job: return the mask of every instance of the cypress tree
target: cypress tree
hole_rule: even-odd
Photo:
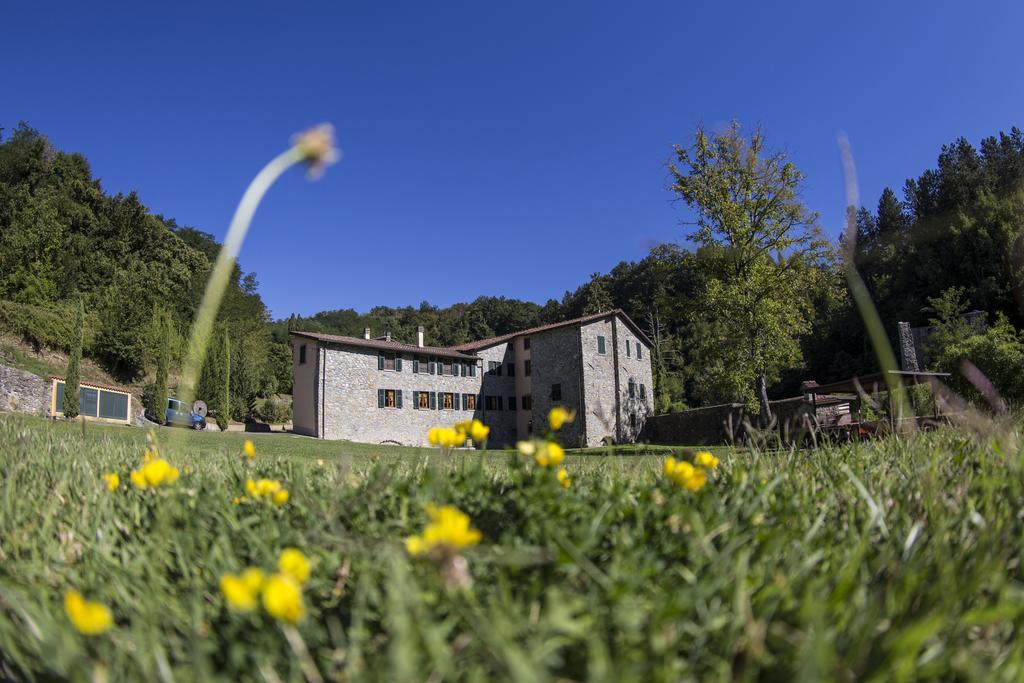
[[[156,360],[156,375],[153,388],[154,411],[158,420],[163,416],[168,396],[168,379],[171,347],[171,335],[172,331],[170,317],[166,309],[161,308],[158,312],[157,317],[158,348]]]
[[[230,413],[230,345],[227,327],[224,332],[223,357],[223,383],[220,409],[218,411],[217,421],[219,428],[223,431],[227,429]]]
[[[79,415],[80,405],[79,397],[80,383],[80,365],[82,356],[84,320],[84,308],[81,298],[78,303],[76,331],[70,352],[66,371],[62,410],[66,418],[73,419]]]

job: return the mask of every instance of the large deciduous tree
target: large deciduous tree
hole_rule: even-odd
[[[796,366],[803,360],[798,338],[810,330],[813,313],[811,294],[821,278],[820,264],[827,258],[828,248],[816,223],[817,215],[807,210],[799,196],[804,176],[783,152],[765,150],[763,134],[758,130],[747,136],[735,121],[726,131],[713,133],[698,128],[692,147],[677,146],[669,168],[673,181],[671,187],[693,212],[691,239],[698,244],[707,276],[694,307],[700,323],[696,342],[702,381],[710,383],[722,398],[740,399],[752,405],[759,404],[763,424],[772,418],[766,389],[784,369]]]

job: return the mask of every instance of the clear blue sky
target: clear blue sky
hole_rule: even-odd
[[[881,190],[933,165],[940,146],[962,135],[973,141],[1024,122],[1024,54],[1021,49],[1022,3],[888,2],[578,2],[476,2],[170,3],[7,3],[0,43],[0,125],[10,128],[23,118],[49,135],[59,148],[85,153],[108,192],[136,190],[151,209],[222,237],[239,196],[256,169],[285,146],[291,133],[321,121],[334,122],[345,157],[318,184],[296,171],[274,188],[260,209],[240,259],[244,269],[257,271],[263,295],[275,316],[339,308],[467,301],[486,293],[544,302],[624,259],[640,259],[657,242],[682,240],[681,208],[671,203],[664,166],[674,143],[687,143],[696,124],[719,126],[733,118],[765,127],[772,145],[786,149],[809,178],[805,199],[833,236],[842,222],[844,198],[835,133],[846,130],[854,147],[864,203],[873,206]]]

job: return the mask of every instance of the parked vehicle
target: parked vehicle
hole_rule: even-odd
[[[206,429],[205,406],[200,400],[190,406],[175,398],[168,398],[165,414],[165,425],[170,426],[183,426],[198,430]]]

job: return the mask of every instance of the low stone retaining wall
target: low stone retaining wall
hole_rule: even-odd
[[[0,365],[0,410],[25,412],[43,416],[48,415],[50,400],[50,383],[31,373],[13,368]]]

